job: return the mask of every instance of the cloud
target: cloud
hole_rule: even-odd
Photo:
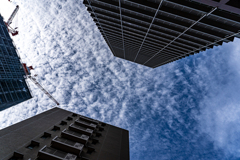
[[[238,45],[230,44],[224,48],[225,55],[230,56],[228,60],[225,64],[224,70],[220,72],[222,77],[210,82],[212,86],[213,91],[206,95],[201,103],[202,109],[199,119],[201,126],[201,131],[208,134],[214,141],[215,146],[218,147],[224,148],[227,155],[233,155],[238,158],[240,157],[240,149],[239,151],[240,146],[239,142],[240,138],[239,133],[240,135],[240,127],[239,129],[240,121],[240,104],[239,93],[240,87],[239,83],[240,75],[239,69],[240,67],[237,61],[239,57],[240,49]],[[236,44],[239,44],[240,40],[236,38]],[[228,52],[232,54],[226,54]]]
[[[235,156],[237,144],[233,142],[237,140],[238,130],[234,129],[238,124],[237,93],[239,84],[237,80],[239,75],[238,64],[239,57],[237,51],[231,50],[238,45],[239,40],[207,51],[160,67],[155,70],[114,57],[105,42],[82,2],[78,0],[38,0],[32,1],[28,0],[16,2],[20,5],[19,20],[20,35],[14,38],[23,61],[35,68],[34,73],[39,74],[37,79],[60,103],[62,108],[130,130],[130,153],[131,159],[163,159],[185,159],[225,159]],[[33,84],[29,82],[34,95],[33,99],[0,112],[0,129],[50,109],[54,103],[49,99]],[[211,126],[215,126],[216,130],[210,130]],[[235,115],[227,120],[227,118],[231,114]],[[224,117],[220,115],[226,113]],[[224,150],[228,150],[227,154]]]

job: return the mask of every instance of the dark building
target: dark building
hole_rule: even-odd
[[[234,37],[240,37],[240,0],[84,0],[84,3],[105,40],[114,55],[115,56],[150,67],[154,68],[200,52],[205,50],[234,40]]]
[[[0,160],[129,160],[129,133],[128,131],[102,122],[86,117],[74,113],[58,108],[54,108],[28,119],[4,129],[0,131]]]
[[[24,78],[25,73],[21,64],[20,58],[17,53],[12,41],[7,30],[7,28],[3,21],[3,18],[0,14],[0,111],[27,100],[31,98],[32,98],[29,88]]]

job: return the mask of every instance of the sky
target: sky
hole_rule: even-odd
[[[0,0],[0,11],[1,15],[6,19],[4,19],[6,22],[15,8],[15,4],[17,3],[11,2],[11,3],[7,0]]]
[[[18,17],[19,35],[13,38],[23,62],[34,66],[33,74],[38,74],[37,80],[61,103],[60,107],[128,130],[130,134],[130,160],[235,160],[240,159],[240,101],[239,97],[240,85],[240,45],[240,39],[235,38],[234,43],[224,43],[223,46],[217,47],[166,65],[153,69],[114,57],[86,9],[81,0],[13,0],[13,3],[20,6]],[[29,82],[34,97],[30,100],[0,112],[0,129],[11,125],[50,109],[55,104],[35,86]],[[3,0],[0,0],[0,13],[2,13]]]

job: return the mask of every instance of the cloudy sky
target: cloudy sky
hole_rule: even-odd
[[[207,51],[154,69],[149,68],[116,58],[112,54],[82,2],[82,0],[14,0],[20,7],[18,17],[19,35],[14,39],[23,61],[35,68],[34,74],[39,74],[37,79],[60,103],[62,108],[127,129],[130,133],[130,156],[132,160],[147,160],[151,159],[168,160],[228,160],[240,159],[240,100],[239,96],[240,88],[240,39],[236,38],[234,42]],[[0,128],[4,128],[49,109],[55,104],[29,81],[34,98],[21,104],[0,112]]]

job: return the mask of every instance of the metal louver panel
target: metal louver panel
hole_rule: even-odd
[[[153,68],[169,63],[214,47],[215,46],[222,45],[223,42],[227,43],[233,41],[235,36],[240,38],[240,7],[232,0],[228,1],[224,0],[219,0],[219,2],[211,0],[147,0],[143,1],[133,0],[84,0],[83,2],[100,31],[102,35],[112,52],[114,56]]]

